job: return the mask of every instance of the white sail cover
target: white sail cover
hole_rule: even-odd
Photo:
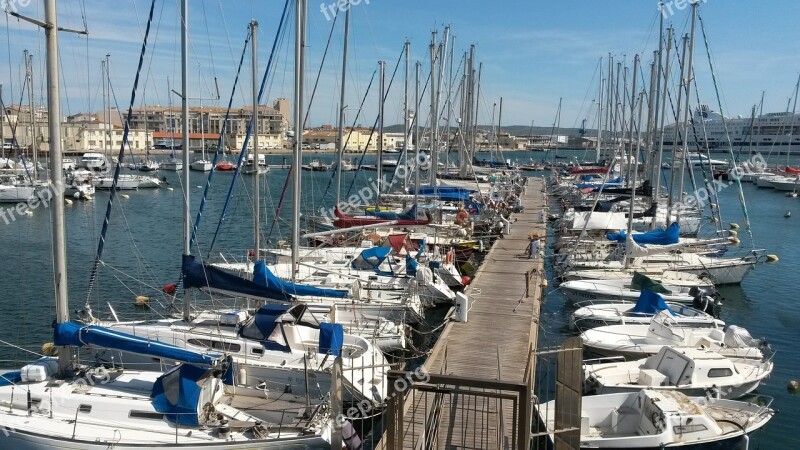
[[[627,219],[625,213],[619,212],[575,211],[572,227],[573,230],[581,230],[585,228],[588,230],[612,230],[616,231],[627,228]]]

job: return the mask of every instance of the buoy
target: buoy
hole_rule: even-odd
[[[23,214],[28,216],[32,216],[33,215],[33,211],[29,209],[26,209]]]
[[[168,187],[167,190],[172,191],[174,191],[174,188],[170,187]]]
[[[134,303],[137,306],[145,306],[150,303],[150,298],[147,296],[140,295],[135,298]]]
[[[790,218],[791,216],[791,211],[789,210],[787,210],[784,215],[785,218]]]
[[[786,197],[796,198],[799,195],[795,192],[791,192],[786,194]]]
[[[739,227],[740,226],[736,223],[730,223],[730,228],[733,229],[738,229]]]
[[[775,262],[779,261],[779,257],[777,255],[773,254],[767,254],[766,257],[767,262]]]
[[[790,380],[788,384],[787,389],[791,391],[797,391],[799,388],[800,390],[800,382],[799,382],[796,380]]]
[[[544,288],[546,288],[548,285],[548,281],[545,279],[543,279],[541,283],[541,287]]]
[[[57,356],[58,354],[58,348],[51,342],[47,342],[42,345],[41,349],[41,353],[45,356]]]
[[[740,244],[740,239],[739,241],[738,237],[733,236],[729,238],[729,240],[732,245],[736,245]]]
[[[121,198],[125,199],[129,199],[131,197],[127,194],[123,194],[122,193]]]
[[[734,230],[729,230],[729,235],[734,237],[738,236],[738,232]]]
[[[73,205],[73,201],[70,199],[69,198],[65,198],[65,204],[69,206]]]

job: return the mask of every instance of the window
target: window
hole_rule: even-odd
[[[241,349],[241,345],[234,343],[228,343],[219,341],[203,339],[188,339],[188,344],[193,345],[221,351],[225,352],[238,353]]]
[[[727,368],[716,368],[714,369],[710,369],[708,373],[708,377],[710,378],[727,377],[732,375],[733,373],[731,369]]]
[[[250,350],[252,354],[261,356],[264,352],[263,348],[259,347],[254,347]]]
[[[143,419],[152,420],[163,420],[164,416],[163,414],[155,412],[143,411],[130,411],[129,418]]]
[[[266,337],[261,331],[256,324],[256,322],[253,318],[241,331],[241,336],[245,338],[259,341],[263,341]]]
[[[90,405],[83,404],[79,405],[79,412],[84,413],[90,413],[92,409],[92,406]]]

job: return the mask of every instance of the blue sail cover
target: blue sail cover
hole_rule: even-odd
[[[416,259],[412,258],[411,256],[407,254],[405,258],[406,260],[406,274],[410,276],[415,276],[417,272],[418,267],[418,263]]]
[[[576,188],[583,189],[590,188],[597,189],[609,187],[619,187],[623,181],[623,177],[618,177],[614,179],[608,180],[605,184],[595,183],[582,183],[576,184]]]
[[[247,280],[212,266],[202,264],[196,261],[195,257],[188,255],[183,255],[183,282],[184,288],[208,288],[236,293],[247,296],[287,301],[292,300],[291,292],[274,288]]]
[[[373,247],[362,251],[353,261],[351,264],[352,268],[358,270],[377,270],[381,264],[385,261],[388,255],[392,251],[391,247]]]
[[[85,325],[69,322],[56,324],[54,331],[54,346],[72,346],[81,347],[85,345],[90,345],[156,357],[179,361],[192,364],[213,365],[217,363],[218,355],[202,354],[157,341],[135,336],[94,325]]]
[[[203,389],[203,381],[211,375],[212,371],[188,364],[183,364],[174,368],[158,378],[154,384],[151,394],[151,403],[156,411],[165,415],[168,421],[178,426],[197,427],[199,424],[198,409]]]
[[[664,298],[660,295],[649,290],[641,290],[641,293],[634,308],[632,309],[631,313],[638,315],[651,316],[665,310],[674,316],[674,313],[671,309],[665,302]]]
[[[258,260],[254,267],[253,280],[257,285],[265,287],[271,290],[278,290],[296,296],[314,296],[338,298],[343,298],[348,295],[347,291],[341,290],[319,288],[312,286],[308,286],[283,280],[272,273],[267,267],[263,260]]]
[[[19,383],[22,381],[21,375],[21,371],[14,371],[8,372],[0,375],[0,387],[12,385]]]
[[[641,245],[653,244],[660,245],[666,245],[675,244],[679,242],[680,229],[679,224],[675,222],[665,229],[658,229],[645,233],[632,234],[633,241]],[[622,230],[618,233],[607,233],[607,239],[619,242],[625,242],[627,238],[626,232]]]
[[[339,356],[342,350],[344,333],[342,325],[335,323],[324,323],[320,323],[319,348],[319,353],[324,354],[329,354],[335,356]]]
[[[421,196],[431,197],[435,197],[445,201],[465,201],[469,199],[471,195],[477,191],[464,188],[443,186],[420,186],[416,191],[414,187],[409,188],[409,193],[412,194],[416,193]]]

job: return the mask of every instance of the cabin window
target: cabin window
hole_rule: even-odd
[[[152,420],[163,420],[164,415],[160,413],[147,411],[137,411],[133,410],[129,412],[129,418],[143,419]]]
[[[79,412],[82,413],[90,413],[92,409],[92,407],[91,405],[81,404],[79,407]]]
[[[714,369],[710,369],[708,373],[708,378],[727,377],[733,375],[733,373],[731,369],[727,368],[716,368]]]
[[[210,349],[233,353],[238,353],[241,349],[241,345],[234,343],[228,343],[219,341],[202,339],[188,339],[188,344],[203,347]]]
[[[241,336],[248,339],[259,341],[263,341],[266,337],[257,325],[255,320],[253,318],[241,331]]]
[[[251,349],[251,353],[255,355],[263,355],[264,351],[263,348],[259,347],[254,347]]]

